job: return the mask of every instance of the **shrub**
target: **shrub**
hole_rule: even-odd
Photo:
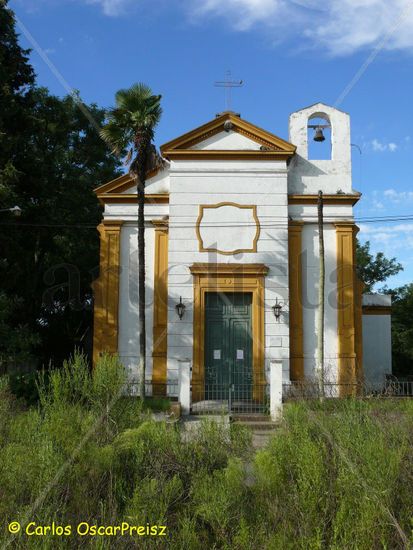
[[[177,423],[155,422],[144,409],[140,400],[123,395],[126,374],[116,358],[104,357],[92,372],[83,356],[77,354],[59,370],[52,370],[48,380],[41,375],[38,381],[40,400],[38,406],[27,407],[10,393],[8,378],[0,379],[0,515],[5,520],[23,520],[29,511],[32,520],[44,524],[54,521],[74,525],[80,521],[111,525],[126,521],[134,524],[159,523],[168,525],[168,539],[132,539],[112,537],[87,540],[83,538],[30,540],[29,548],[113,548],[124,547],[189,549],[216,548],[243,550],[313,549],[362,550],[384,548],[401,549],[413,544],[413,494],[411,490],[413,475],[413,401],[347,400],[298,402],[285,407],[285,420],[265,448],[254,454],[251,448],[251,434],[246,428],[222,422],[204,421],[193,432],[184,432]]]

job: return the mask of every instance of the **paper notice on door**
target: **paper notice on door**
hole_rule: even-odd
[[[237,349],[236,354],[236,359],[239,360],[243,360],[244,358],[244,350],[240,349]]]
[[[213,356],[214,360],[220,360],[221,358],[221,351],[220,349],[217,349],[213,350]]]

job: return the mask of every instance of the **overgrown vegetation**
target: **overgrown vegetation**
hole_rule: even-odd
[[[114,358],[104,357],[91,374],[83,356],[77,355],[63,369],[52,371],[48,379],[38,378],[40,406],[28,407],[12,396],[6,379],[2,379],[0,393],[0,515],[4,527],[1,532],[2,543],[8,543],[7,522],[14,521],[76,526],[80,522],[102,525],[119,525],[123,520],[135,525],[167,525],[167,537],[81,537],[76,535],[39,537],[18,536],[10,545],[19,548],[141,548],[164,547],[182,549],[215,548],[256,549],[343,549],[405,548],[412,543],[413,511],[413,405],[412,401],[348,400],[291,404],[285,408],[285,420],[266,448],[253,454],[249,432],[239,426],[207,422],[189,436],[176,423],[156,422],[142,408],[141,400],[123,397],[126,373]]]

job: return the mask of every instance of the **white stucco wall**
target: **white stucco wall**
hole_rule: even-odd
[[[234,132],[221,132],[195,145],[190,149],[199,150],[199,149],[206,150],[260,150],[260,144],[251,140],[237,132],[233,131]]]
[[[150,178],[146,181],[145,190],[146,194],[163,194],[169,192],[169,163],[165,161],[165,169],[159,172],[154,176]],[[123,191],[122,194],[136,194],[136,185],[132,184],[131,187]]]
[[[276,297],[286,303],[288,298],[288,225],[287,184],[287,170],[285,161],[179,161],[171,163],[170,184],[169,261],[168,372],[170,378],[176,377],[180,360],[188,359],[192,361],[193,339],[193,279],[188,268],[196,262],[249,263],[262,263],[271,268],[265,280],[265,352],[267,367],[271,359],[282,359],[288,367],[289,346],[288,307],[284,306],[281,322],[277,323],[271,309]],[[261,228],[256,253],[243,253],[232,255],[223,255],[212,252],[200,252],[195,230],[200,204],[216,204],[221,202],[232,202],[246,205],[255,204]],[[184,318],[181,322],[176,315],[175,306],[181,296],[187,307]],[[244,239],[240,226],[240,243]],[[217,226],[217,231],[226,230]],[[242,248],[235,243],[235,248]]]
[[[379,389],[385,380],[386,374],[391,374],[392,370],[391,343],[391,315],[363,315],[363,364],[365,380],[368,385],[373,388]]]
[[[317,339],[319,276],[319,236],[317,224],[313,223],[303,225],[302,238],[302,269],[303,291],[302,301],[303,309],[303,320],[304,340],[303,344],[304,354],[304,367],[305,377],[314,378],[317,355]],[[336,240],[336,230],[332,224],[326,224],[324,230],[325,262],[325,364],[326,377],[333,382],[337,380],[338,352],[337,321],[337,295],[336,291],[337,279]]]
[[[118,328],[118,353],[124,365],[129,369],[131,379],[136,379],[138,374],[139,351],[138,324],[138,256],[137,203],[115,204],[105,204],[104,219],[121,219],[125,221],[121,228],[120,249],[120,270]],[[152,372],[153,318],[153,300],[155,249],[155,232],[150,220],[159,220],[169,215],[169,204],[146,204],[145,209],[146,228],[145,232],[146,276],[146,343],[147,347],[146,370],[146,376],[150,379]],[[164,185],[169,184],[169,179],[163,175],[162,180]]]
[[[379,310],[378,314],[372,314],[372,310],[367,314],[363,314],[362,324],[363,328],[363,364],[365,380],[368,385],[374,389],[380,389],[385,379],[386,375],[392,373],[391,332],[391,315],[380,312],[380,308],[387,308],[391,307],[391,296],[378,294],[363,294],[363,306],[369,308],[373,307]]]
[[[136,224],[125,223],[121,228],[120,275],[118,327],[118,351],[121,361],[129,370],[131,379],[138,379],[139,346],[138,329],[139,325],[138,304],[139,295],[138,288],[138,232]],[[154,265],[154,228],[147,223],[145,234],[146,274],[146,290],[145,294],[146,312],[146,344],[147,348],[146,375],[149,380],[152,373],[153,311]]]

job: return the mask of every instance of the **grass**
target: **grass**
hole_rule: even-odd
[[[34,521],[38,524],[76,525],[80,522],[102,525],[117,525],[124,521],[134,524],[163,524],[167,526],[167,537],[83,537],[73,534],[69,537],[29,537],[21,534],[11,542],[10,548],[96,548],[251,549],[351,549],[358,550],[407,548],[413,544],[413,400],[344,400],[290,403],[285,408],[285,420],[266,448],[254,453],[251,446],[251,434],[244,428],[205,421],[191,438],[182,438],[179,425],[152,421],[150,412],[169,408],[168,399],[156,398],[143,404],[137,399],[121,397],[126,374],[114,358],[104,357],[91,375],[83,356],[77,355],[62,369],[51,373],[48,380],[38,379],[39,405],[28,406],[12,396],[7,378],[0,381],[0,516],[4,526],[0,534],[0,545],[10,542],[6,527],[9,521]]]
[[[167,398],[163,397],[158,397],[152,396],[154,397],[147,397],[144,402],[144,408],[149,411],[158,412],[166,412],[170,410],[171,404],[171,400]]]

